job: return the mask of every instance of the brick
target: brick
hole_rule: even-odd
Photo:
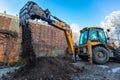
[[[15,28],[15,27],[19,28],[18,25],[15,24],[18,24],[18,19],[16,22],[16,18],[8,16],[8,15],[5,14],[1,15],[0,13],[0,30],[2,30],[13,31],[13,30],[10,29],[14,29],[15,32],[16,31]],[[9,52],[8,57],[8,62],[16,62],[17,61],[19,57],[19,53],[20,41],[19,42],[20,37],[16,38],[12,38],[10,43],[11,43]],[[9,39],[5,36],[8,34],[0,33],[0,62],[4,62],[6,49],[7,45],[7,39]],[[12,20],[12,24],[11,22]],[[12,25],[14,26],[11,26]]]
[[[67,47],[67,44],[66,39],[64,33],[65,32],[61,30],[51,26],[47,25],[43,24],[45,25],[38,23],[40,24],[38,24],[31,22],[30,21],[29,25],[31,29],[32,33],[33,43],[32,41],[34,48],[36,54],[47,53],[49,54],[53,49],[57,51],[58,50],[63,50],[63,53]]]
[[[67,47],[67,44],[66,39],[64,33],[65,32],[61,30],[51,26],[44,23],[39,23],[34,21],[30,21],[29,25],[30,25],[31,30],[32,34],[32,42],[34,50],[36,54],[37,55],[44,54],[48,54],[53,50],[59,51],[59,53],[62,52],[64,52]],[[20,47],[21,39],[22,35],[21,37],[22,32],[21,28],[19,28],[18,24],[19,20],[13,16],[11,17],[7,15],[1,16],[0,14],[0,31],[1,29],[4,30],[10,30],[15,29],[12,31],[17,31],[19,36],[17,37],[19,38],[12,38],[11,43],[11,47],[10,49],[8,61],[10,62],[14,62],[18,60],[19,58]],[[1,34],[0,32],[0,55],[1,59],[0,57],[0,62],[3,62],[4,60],[5,55],[4,57],[4,55],[7,44],[7,39],[5,34]],[[12,24],[11,26],[11,22],[12,20]],[[15,24],[15,25],[13,24],[14,22]]]

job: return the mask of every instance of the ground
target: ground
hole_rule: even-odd
[[[62,58],[52,58],[42,57],[44,58],[40,58],[36,61],[37,63],[37,65],[30,70],[29,71],[25,70],[27,69],[21,70],[21,72],[18,72],[20,71],[19,69],[18,67],[16,68],[15,69],[18,69],[19,71],[14,72],[14,66],[13,69],[11,70],[12,72],[12,73],[8,74],[6,77],[2,77],[0,80],[119,80],[120,78],[120,64],[118,62],[110,61],[107,63],[103,65],[93,64],[91,64],[87,61],[85,61],[81,60],[76,62],[72,62],[70,59]],[[5,68],[1,68],[3,69],[0,69],[0,74],[3,74],[3,70],[5,70]],[[13,78],[13,72],[15,74]],[[5,73],[6,75],[6,72]]]
[[[14,72],[15,70],[21,68],[18,66],[11,67],[5,66],[0,66],[0,78],[5,75],[9,73],[10,72]]]
[[[72,80],[120,80],[120,64],[115,62],[109,62],[103,65],[91,64],[85,61],[79,61],[75,63],[71,63],[74,64],[76,66],[78,66],[80,68],[84,67],[84,68],[83,72],[76,73],[71,75]]]

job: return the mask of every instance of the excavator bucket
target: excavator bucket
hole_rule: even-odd
[[[29,1],[28,1],[20,11],[19,16],[20,21],[20,25],[26,24],[24,22],[28,23],[27,22],[27,21],[24,20],[35,19],[40,19],[44,20],[48,18],[47,17],[44,10],[38,6],[35,2]],[[29,13],[29,14],[28,15],[28,13]]]

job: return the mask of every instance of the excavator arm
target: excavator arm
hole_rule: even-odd
[[[65,34],[68,46],[71,51],[72,54],[74,54],[74,43],[72,39],[72,36],[70,26],[61,20],[56,17],[52,15],[51,14],[49,10],[48,9],[44,10],[38,6],[35,2],[29,1],[28,1],[20,11],[19,16],[20,22],[20,26],[26,26],[28,24],[29,20],[30,19],[34,20],[35,19],[40,19],[46,22],[50,25],[52,25],[52,26],[57,28],[63,30]]]

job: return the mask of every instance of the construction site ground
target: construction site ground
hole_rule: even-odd
[[[81,61],[73,62],[70,58],[62,57],[41,57],[36,60],[36,64],[33,68],[32,66],[29,70],[27,67],[24,67],[24,69],[22,69],[19,67],[12,67],[5,69],[7,68],[1,68],[0,70],[1,78],[0,80],[120,80],[120,63],[118,62],[113,61],[109,61],[109,62],[103,65],[93,64],[91,64],[87,61],[79,60]],[[3,69],[9,70],[5,72],[4,72]],[[7,76],[2,76],[2,74],[4,74]],[[10,69],[10,68],[14,68],[11,70]],[[13,70],[18,69],[15,71]],[[8,74],[5,73],[9,72]],[[11,71],[11,73],[10,72],[8,71]]]

